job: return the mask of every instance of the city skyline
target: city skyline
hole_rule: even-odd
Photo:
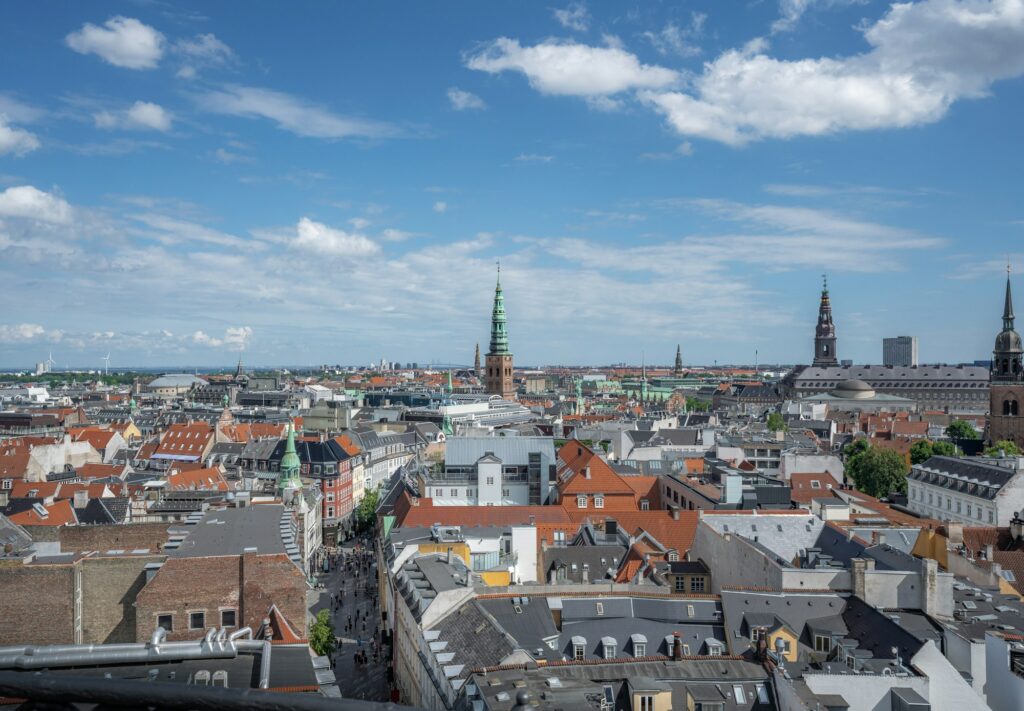
[[[443,13],[420,5],[310,7],[284,16],[253,6],[242,15],[200,5],[121,2],[98,6],[7,5],[0,33],[9,70],[0,89],[0,277],[6,286],[0,329],[0,368],[30,367],[53,351],[60,366],[109,367],[231,364],[242,350],[247,364],[368,363],[381,357],[470,363],[476,342],[487,343],[495,261],[501,260],[510,345],[518,363],[603,364],[647,358],[670,364],[678,342],[686,363],[780,363],[810,363],[820,274],[828,271],[840,359],[881,363],[882,337],[905,332],[919,337],[921,363],[988,360],[998,328],[1005,263],[1022,264],[1018,176],[1024,154],[1015,120],[1024,104],[1024,2],[794,2],[783,0],[732,10],[697,1],[680,7],[581,3]],[[841,102],[844,90],[861,97],[856,111]]]

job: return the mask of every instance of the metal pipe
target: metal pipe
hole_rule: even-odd
[[[187,642],[171,642],[155,648],[139,644],[130,649],[107,650],[105,645],[82,645],[76,650],[50,653],[45,647],[29,650],[34,653],[0,659],[0,668],[35,669],[58,666],[89,665],[96,665],[118,663],[137,663],[171,661],[196,659],[235,658],[239,650],[234,643],[221,650],[206,645],[201,641],[189,641]]]
[[[151,637],[150,644],[153,648],[158,648],[161,643],[166,639],[166,630],[164,627],[158,626],[154,631]]]
[[[209,647],[213,646],[213,643],[215,639],[217,634],[217,630],[215,627],[211,627],[206,634],[204,640],[204,644]]]
[[[261,659],[259,689],[268,689],[270,685],[270,677],[271,659],[272,647],[270,639],[263,641],[263,646],[261,654]]]
[[[253,638],[253,631],[251,627],[247,626],[246,627],[239,629],[232,633],[228,637],[229,641],[234,641],[239,639],[243,636],[250,640]]]

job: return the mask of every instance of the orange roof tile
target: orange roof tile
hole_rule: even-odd
[[[561,495],[568,496],[579,494],[601,493],[606,496],[614,494],[633,494],[634,490],[625,482],[624,478],[615,473],[607,463],[583,443],[576,440],[570,440],[559,449],[558,456],[560,467],[558,488]]]
[[[34,507],[8,517],[12,522],[24,526],[60,526],[77,524],[77,519],[70,500],[58,500],[47,506],[43,506],[46,512],[46,516],[41,516]]]

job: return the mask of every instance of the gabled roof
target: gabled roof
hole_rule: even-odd
[[[58,500],[49,505],[35,504],[17,513],[12,513],[8,517],[13,523],[23,526],[55,526],[74,525],[78,522],[70,500]]]
[[[571,440],[561,447],[558,453],[559,478],[558,489],[563,496],[572,496],[579,494],[601,493],[605,495],[623,494],[634,495],[634,489],[627,484],[622,476],[615,473],[609,465],[587,446],[577,440]]]
[[[117,465],[91,463],[87,463],[76,468],[76,474],[83,479],[98,479],[110,477],[115,477],[120,478],[124,472],[125,467]]]
[[[413,503],[406,492],[404,495],[411,503],[403,517],[400,512],[403,507],[396,504],[395,512],[397,517],[396,527],[429,527],[436,523],[448,525],[468,527],[477,526],[489,527],[519,525],[527,525],[533,522],[538,525],[560,525],[569,528],[573,526],[573,521],[562,506],[434,506],[430,498],[419,498]]]

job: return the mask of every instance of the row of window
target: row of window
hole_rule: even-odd
[[[980,522],[987,511],[987,521],[990,525],[995,523],[994,509],[985,509],[981,506],[959,500],[954,501],[951,497],[945,496],[945,509],[951,512],[955,509],[955,513],[963,516],[970,517],[974,516]],[[935,508],[942,509],[943,497],[930,491],[927,494],[927,505]],[[921,488],[910,486],[909,491],[911,500],[925,503],[925,493]]]
[[[693,576],[689,578],[689,592],[694,593],[704,593],[706,590],[706,578],[702,576]],[[678,593],[683,593],[687,592],[686,578],[682,576],[676,576],[674,583],[674,590]]]
[[[582,509],[588,508],[588,496],[584,494],[579,494],[577,497],[577,508]],[[595,509],[604,509],[604,498],[603,494],[594,494],[593,496]]]
[[[195,610],[187,612],[189,630],[205,630],[207,623],[205,610]],[[222,609],[219,611],[220,617],[220,626],[227,628],[237,626],[237,612],[233,609]],[[174,631],[174,613],[161,613],[157,615],[157,626],[163,628],[169,633]]]

